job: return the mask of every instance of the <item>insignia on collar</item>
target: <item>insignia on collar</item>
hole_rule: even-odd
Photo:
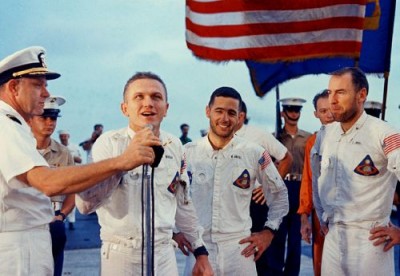
[[[374,163],[371,158],[370,155],[367,155],[359,164],[354,170],[354,172],[360,175],[367,176],[371,176],[379,174],[379,170],[375,167]]]
[[[169,186],[167,187],[169,188],[167,188],[170,193],[174,194],[176,193],[179,182],[179,174],[177,171],[176,174],[173,179]]]
[[[241,174],[232,184],[242,189],[248,189],[250,186],[250,175],[247,169],[245,169]]]
[[[7,117],[15,122],[16,122],[21,125],[22,125],[21,121],[17,118],[14,116],[10,114],[6,114]]]

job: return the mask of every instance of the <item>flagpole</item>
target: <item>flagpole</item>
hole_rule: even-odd
[[[389,17],[392,22],[388,24],[388,33],[389,33],[388,37],[386,53],[385,62],[384,83],[384,87],[382,104],[382,108],[381,119],[385,121],[386,106],[388,89],[388,85],[390,68],[391,55],[392,45],[393,32],[394,26],[394,22],[396,6],[396,0],[391,0],[390,17]]]
[[[282,122],[281,118],[280,101],[279,103],[280,97],[279,86],[278,84],[275,88],[276,92],[276,121],[275,132],[275,136],[277,139],[280,135],[282,131]]]
[[[384,75],[384,84],[383,95],[382,106],[381,119],[384,120],[385,120],[386,103],[387,99],[388,84],[389,78],[389,72],[385,72]]]

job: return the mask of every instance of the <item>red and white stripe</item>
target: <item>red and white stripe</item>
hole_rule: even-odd
[[[334,56],[345,56],[356,57],[360,54],[364,21],[366,0],[281,0],[267,1],[231,0],[186,0],[186,38],[188,47],[198,57],[214,60],[246,59],[270,61],[283,60],[297,60],[307,58]]]
[[[186,155],[184,152],[183,157],[181,161],[181,163],[180,174],[182,175],[186,169],[187,166]]]
[[[272,163],[272,160],[270,156],[267,151],[264,151],[262,157],[260,159],[259,163],[261,167],[262,171],[263,170],[267,167],[268,167],[268,165]]]
[[[395,133],[397,134],[394,134],[385,138],[384,141],[384,153],[386,156],[392,151],[400,148],[400,135],[399,133]]]

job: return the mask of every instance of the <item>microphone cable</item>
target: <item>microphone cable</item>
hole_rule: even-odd
[[[144,164],[142,167],[142,172],[141,199],[141,216],[142,220],[141,227],[142,241],[141,260],[141,272],[142,276],[144,275],[145,268],[144,267],[144,254],[145,250],[144,248],[145,238],[144,221],[145,223],[144,214],[145,213],[144,210],[145,207],[144,202],[144,185],[145,173]]]
[[[141,211],[142,222],[141,226],[142,230],[142,246],[141,259],[142,275],[144,275],[144,271],[146,271],[146,276],[155,275],[154,247],[155,235],[155,221],[154,180],[154,168],[151,169],[151,177],[149,173],[150,165],[142,165],[142,180],[141,195],[142,199],[141,204],[142,213]],[[146,253],[146,259],[147,261],[145,266],[144,260],[145,258],[145,251]],[[151,207],[151,210],[147,209]]]

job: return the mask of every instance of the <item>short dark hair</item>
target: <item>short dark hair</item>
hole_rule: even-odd
[[[335,76],[341,76],[347,73],[350,73],[352,77],[352,81],[353,85],[357,92],[366,87],[367,95],[369,91],[369,86],[368,81],[364,72],[360,69],[356,67],[345,67],[343,68],[335,71],[331,73],[330,74],[330,75]]]
[[[313,104],[316,111],[317,109],[317,103],[320,98],[328,98],[329,96],[328,89],[325,89],[315,95],[313,99]]]
[[[219,87],[221,88],[217,88],[212,94],[209,101],[208,106],[211,106],[214,102],[216,97],[225,97],[237,99],[239,102],[239,108],[241,108],[242,104],[242,99],[238,91],[233,88],[229,87]]]
[[[240,107],[240,112],[242,112],[246,114],[247,114],[247,107],[244,101],[242,100]]]
[[[189,125],[185,123],[184,123],[180,125],[180,129],[183,130],[184,127],[189,127]]]
[[[95,130],[100,127],[103,128],[103,125],[101,124],[95,124],[94,126],[94,130]]]
[[[155,80],[161,83],[165,91],[166,100],[168,103],[168,95],[166,86],[162,79],[157,75],[151,72],[137,72],[127,81],[124,87],[123,96],[124,101],[125,99],[126,92],[130,84],[135,81],[141,79],[150,79]]]

